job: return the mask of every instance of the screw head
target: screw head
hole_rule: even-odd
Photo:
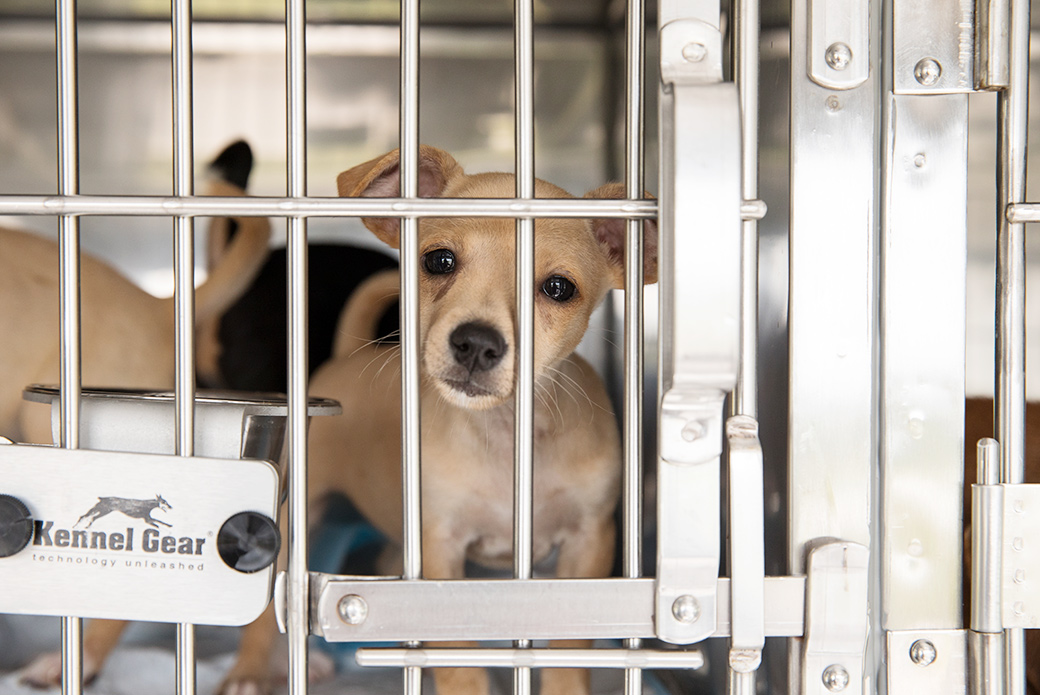
[[[683,595],[674,600],[672,607],[672,613],[674,618],[679,622],[685,624],[693,624],[699,619],[700,613],[700,607],[697,599],[689,595]]]
[[[338,612],[342,621],[350,625],[358,625],[362,623],[366,620],[368,613],[368,606],[364,599],[360,596],[351,594],[341,598],[338,604]]]
[[[850,679],[849,673],[844,667],[839,664],[834,664],[827,667],[823,672],[822,677],[822,681],[826,688],[831,692],[842,692],[847,686]]]
[[[701,62],[707,56],[708,50],[704,44],[697,42],[692,42],[685,45],[682,50],[682,55],[685,60],[692,63]]]
[[[931,58],[924,58],[917,63],[914,70],[914,77],[919,84],[926,87],[935,85],[939,80],[942,73],[941,65],[935,60]]]
[[[826,63],[833,69],[837,71],[841,71],[846,69],[850,63],[853,57],[851,49],[848,45],[842,42],[835,42],[826,49],[825,58]]]
[[[937,656],[937,651],[935,645],[927,639],[918,639],[911,645],[909,654],[912,661],[919,666],[926,667],[933,663]]]
[[[701,439],[706,435],[707,429],[706,424],[698,420],[690,420],[685,425],[681,431],[681,435],[684,441],[692,443]]]

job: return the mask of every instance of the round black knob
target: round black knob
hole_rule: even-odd
[[[242,512],[232,516],[222,525],[217,537],[217,549],[222,560],[231,568],[244,573],[253,573],[264,569],[271,565],[277,558],[280,547],[280,534],[276,523],[268,516],[255,512]]]
[[[33,520],[27,507],[18,498],[4,494],[0,494],[0,558],[12,556],[27,546],[33,537]]]

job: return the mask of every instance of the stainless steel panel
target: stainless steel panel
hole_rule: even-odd
[[[882,482],[882,624],[888,630],[951,629],[962,627],[962,520],[966,271],[967,97],[963,95],[906,96],[896,94],[886,100],[887,125],[882,248],[880,337],[882,417],[881,447]]]
[[[217,535],[225,521],[238,512],[253,511],[277,518],[278,472],[268,462],[66,450],[40,446],[0,445],[0,485],[4,493],[23,500],[34,520],[33,542],[17,554],[0,560],[0,582],[6,588],[0,598],[0,612],[47,615],[73,614],[89,617],[231,625],[243,625],[258,617],[269,601],[274,567],[248,575],[229,568],[217,553]],[[103,497],[155,500],[158,494],[166,503],[162,511],[139,516],[91,514]]]
[[[870,546],[874,472],[876,464],[875,382],[877,215],[878,127],[877,120],[878,88],[876,67],[862,86],[839,93],[819,87],[808,79],[805,56],[797,49],[791,54],[790,205],[789,349],[790,353],[788,446],[789,571],[804,573],[806,544],[818,537],[834,537]],[[807,9],[803,0],[793,4],[792,46],[806,46]]]

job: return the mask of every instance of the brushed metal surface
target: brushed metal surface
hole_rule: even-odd
[[[217,554],[216,537],[221,525],[236,512],[253,511],[277,518],[278,474],[268,461],[211,459],[62,449],[41,446],[5,445],[0,446],[0,492],[19,498],[28,508],[34,520],[34,539],[24,550],[0,561],[0,613],[55,615],[240,626],[254,620],[268,604],[274,567],[246,575],[227,567]],[[166,504],[133,516],[110,508],[122,500],[156,500],[158,495]]]

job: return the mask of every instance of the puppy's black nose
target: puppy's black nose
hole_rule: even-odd
[[[505,354],[507,350],[506,342],[500,333],[492,327],[482,323],[471,322],[460,325],[450,334],[449,341],[456,361],[471,373],[489,370],[497,365]]]

